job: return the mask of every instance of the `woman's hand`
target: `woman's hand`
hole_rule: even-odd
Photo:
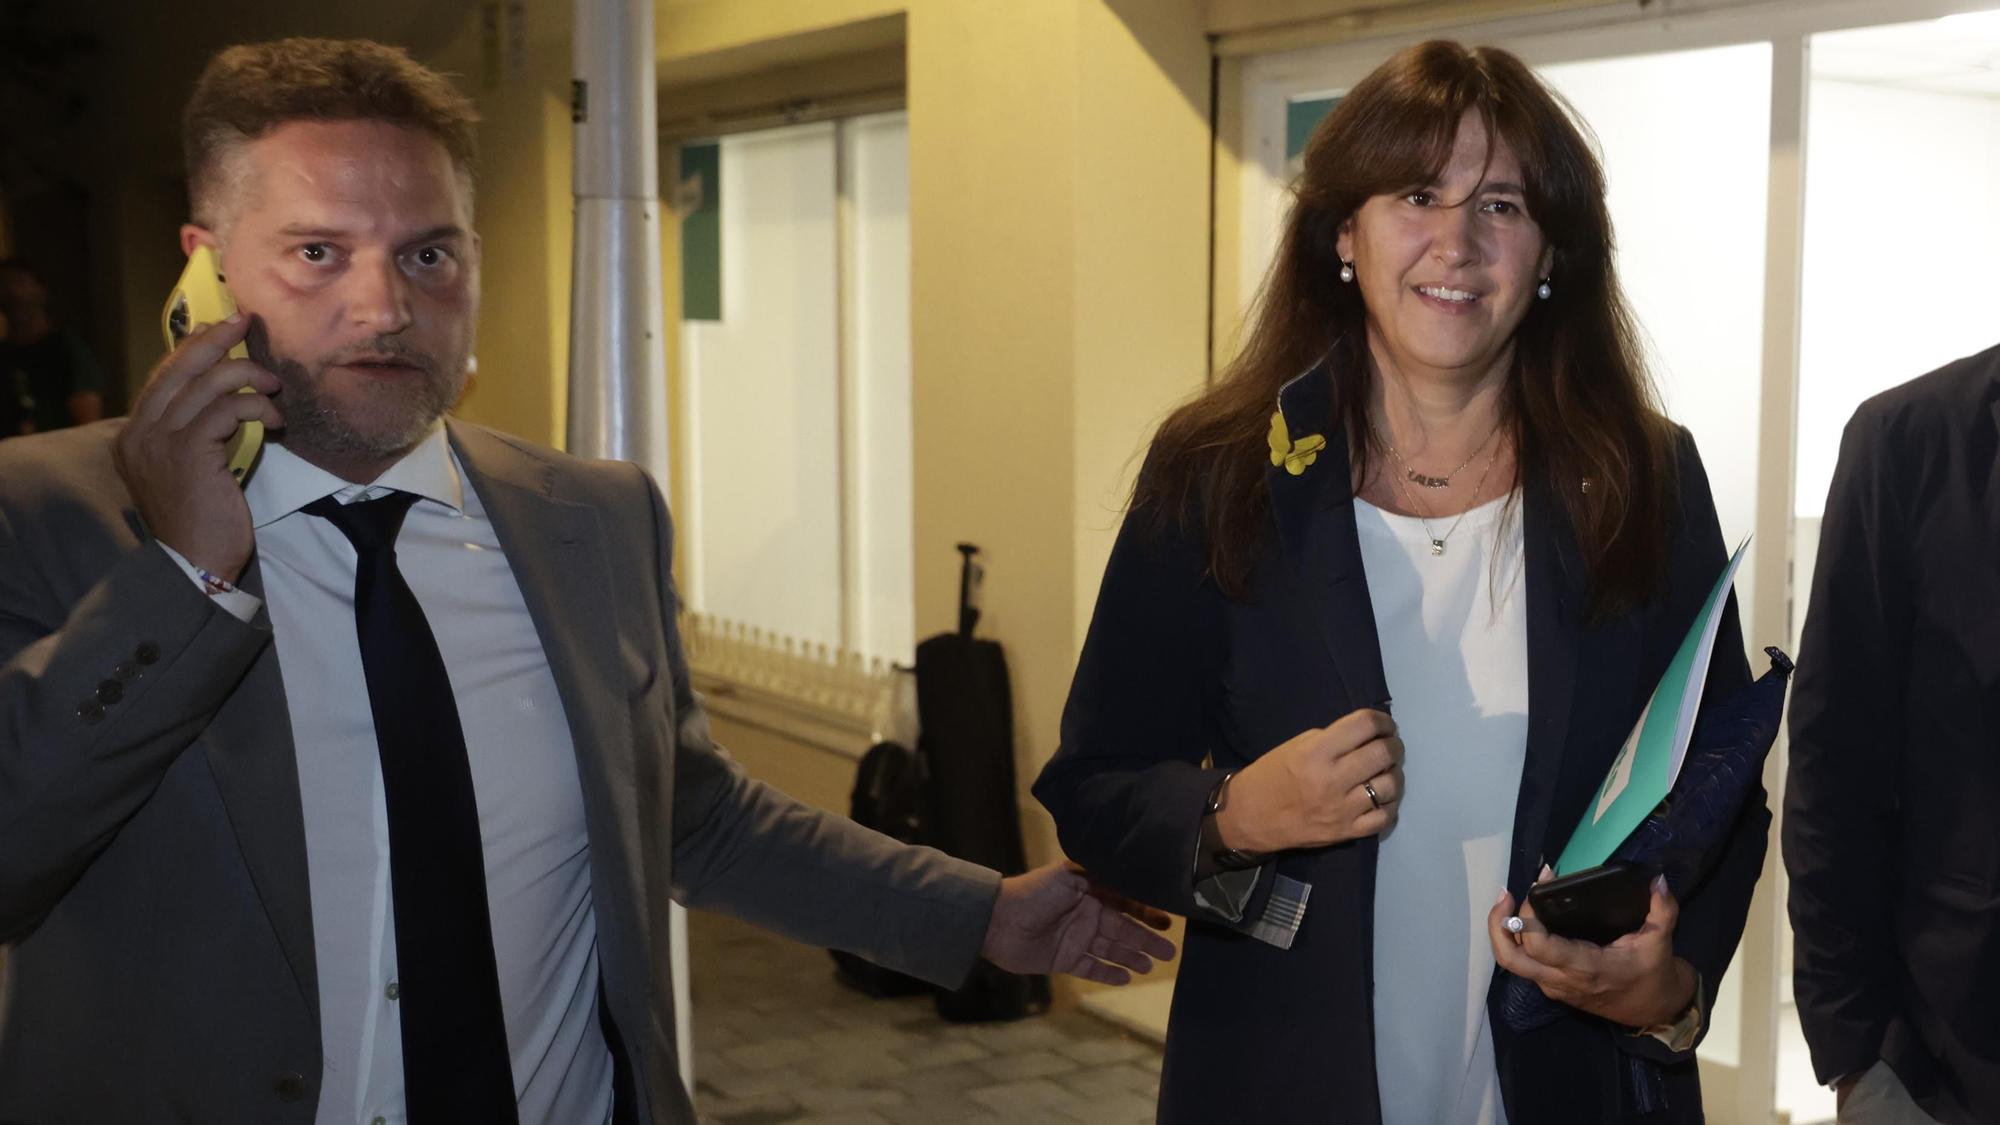
[[[1265,853],[1332,844],[1383,832],[1393,823],[1403,790],[1403,748],[1392,719],[1383,712],[1363,709],[1351,713],[1327,727],[1305,731],[1264,754],[1231,778],[1223,807],[1216,813],[1216,826],[1225,847],[1244,852]]]
[[[1525,927],[1518,936],[1508,931],[1504,921],[1515,911],[1512,896],[1504,892],[1489,914],[1489,937],[1499,966],[1534,983],[1551,999],[1628,1027],[1643,1028],[1675,1022],[1692,1002],[1699,975],[1689,963],[1672,955],[1672,941],[1679,908],[1661,877],[1653,881],[1649,911],[1643,926],[1605,946],[1553,935],[1534,918],[1532,907],[1524,904],[1519,913]]]

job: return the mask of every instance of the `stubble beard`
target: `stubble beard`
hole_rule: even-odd
[[[395,337],[380,337],[364,346],[348,349],[310,364],[272,351],[267,340],[252,340],[252,359],[279,379],[282,387],[274,398],[285,420],[281,438],[287,447],[310,460],[341,462],[394,460],[416,446],[457,400],[468,379],[464,354],[438,358]],[[351,410],[324,392],[328,371],[359,354],[389,356],[418,370],[422,377],[383,383],[364,410]]]

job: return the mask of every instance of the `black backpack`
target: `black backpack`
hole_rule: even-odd
[[[861,758],[850,800],[850,816],[856,822],[909,844],[920,843],[924,794],[924,766],[916,751],[891,740],[874,744]],[[839,980],[871,997],[882,998],[923,994],[933,987],[926,982],[882,967],[853,953],[832,950]]]

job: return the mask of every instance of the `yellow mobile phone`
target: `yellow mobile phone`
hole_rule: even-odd
[[[167,300],[162,313],[162,330],[168,350],[176,348],[193,330],[196,325],[219,323],[234,313],[236,308],[219,270],[219,264],[212,248],[204,245],[194,249],[181,276]],[[240,485],[256,460],[264,438],[264,425],[252,419],[240,424],[230,439],[227,448],[227,467]],[[246,345],[240,342],[229,350],[226,358],[239,359],[249,358]],[[251,387],[246,386],[238,393],[254,393]]]

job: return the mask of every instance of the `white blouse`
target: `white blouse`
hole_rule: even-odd
[[[1375,897],[1373,994],[1377,1073],[1384,1125],[1505,1125],[1485,1000],[1495,966],[1485,920],[1505,882],[1528,729],[1528,689],[1522,522],[1518,504],[1502,523],[1505,497],[1467,511],[1438,555],[1422,522],[1355,500],[1360,545],[1396,723],[1406,748],[1406,788],[1397,823],[1381,840]],[[1429,523],[1439,535],[1452,525],[1449,517]]]

